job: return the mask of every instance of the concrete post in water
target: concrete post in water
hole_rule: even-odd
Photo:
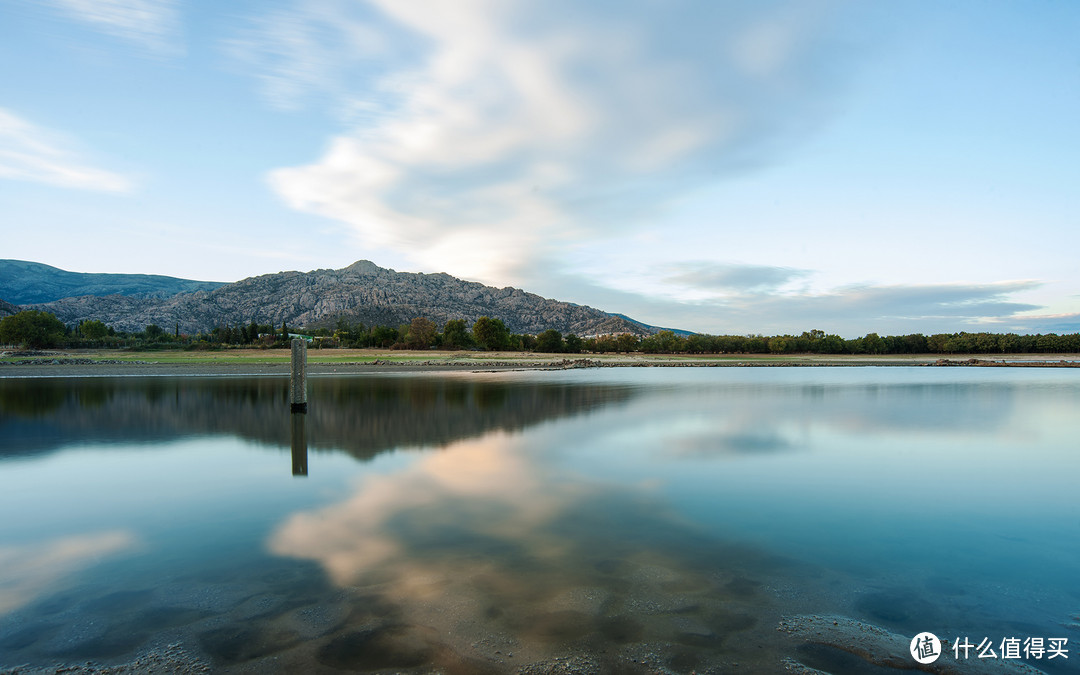
[[[307,451],[307,443],[305,425],[306,414],[295,413],[291,415],[291,442],[292,476],[308,476]]]
[[[307,364],[307,345],[305,339],[297,338],[291,341],[291,365],[290,400],[292,412],[306,413],[307,407],[306,368]]]

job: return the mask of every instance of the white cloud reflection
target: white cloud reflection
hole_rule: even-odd
[[[46,541],[20,545],[0,546],[0,614],[9,613],[31,602],[42,592],[55,590],[56,585],[66,577],[98,563],[102,558],[135,547],[136,537],[128,531],[117,530],[90,534],[61,537]]]
[[[295,514],[272,534],[267,545],[273,554],[319,561],[334,582],[343,586],[355,583],[363,574],[417,564],[394,533],[393,523],[412,514],[421,514],[425,529],[453,526],[459,514],[455,509],[482,508],[487,516],[479,522],[472,520],[468,523],[478,535],[517,540],[522,532],[529,531],[559,513],[566,496],[552,492],[539,474],[540,469],[517,450],[515,438],[501,431],[475,440],[456,443],[425,456],[403,472],[382,476],[368,476],[349,499],[313,512]],[[542,549],[549,543],[538,537],[529,541],[539,541]]]

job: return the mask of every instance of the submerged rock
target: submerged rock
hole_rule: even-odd
[[[949,653],[951,643],[942,639],[943,656],[934,663],[925,665],[915,662],[908,650],[912,637],[897,634],[880,627],[843,616],[811,615],[801,615],[782,618],[776,630],[786,633],[810,646],[814,645],[837,649],[877,666],[905,671],[917,670],[944,675],[1038,675],[1044,672],[1024,662],[998,659],[980,659],[973,656],[958,660]],[[808,671],[795,668],[795,672],[817,672],[812,668]],[[793,664],[789,664],[789,670],[793,670]],[[799,662],[798,666],[809,667]]]

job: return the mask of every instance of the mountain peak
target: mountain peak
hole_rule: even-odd
[[[381,272],[395,272],[391,269],[383,268],[368,260],[359,260],[343,269],[353,273],[364,275],[370,275],[377,274]]]
[[[250,277],[235,283],[201,286],[165,297],[123,292],[123,279],[139,275],[100,275],[112,294],[102,298],[86,291],[70,297],[34,304],[33,308],[48,310],[69,325],[86,319],[97,319],[119,330],[138,331],[151,324],[168,327],[178,324],[182,332],[193,333],[221,326],[251,323],[316,327],[333,327],[339,319],[371,325],[397,326],[423,316],[441,325],[452,319],[463,319],[470,325],[482,316],[501,319],[511,332],[537,334],[548,329],[580,335],[631,332],[644,335],[656,332],[646,325],[587,306],[553,300],[511,288],[498,289],[475,282],[464,281],[444,273],[428,274],[397,272],[362,259],[341,270],[318,269],[307,273],[294,271]]]

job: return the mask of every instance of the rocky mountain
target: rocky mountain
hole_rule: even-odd
[[[225,284],[218,282],[195,281],[159,275],[75,273],[40,263],[6,259],[0,261],[0,298],[15,304],[44,303],[70,297],[87,295],[102,296],[115,294],[140,297],[168,297],[178,293],[202,290],[211,291]]]
[[[9,302],[0,299],[0,318],[13,314],[19,311],[19,308],[15,305]]]
[[[399,325],[423,316],[442,326],[449,319],[465,319],[469,325],[483,315],[501,319],[511,332],[536,334],[552,327],[560,332],[587,335],[630,331],[644,336],[656,330],[630,319],[585,306],[548,299],[514,288],[496,288],[442,274],[405,273],[379,267],[370,261],[360,261],[340,270],[321,269],[305,273],[292,271],[249,278],[213,289],[162,297],[140,297],[131,295],[83,296],[36,304],[32,308],[47,310],[69,325],[85,319],[98,319],[119,330],[138,331],[151,324],[188,333],[209,330],[215,326],[257,323],[296,326],[331,326],[341,317],[368,325]]]

